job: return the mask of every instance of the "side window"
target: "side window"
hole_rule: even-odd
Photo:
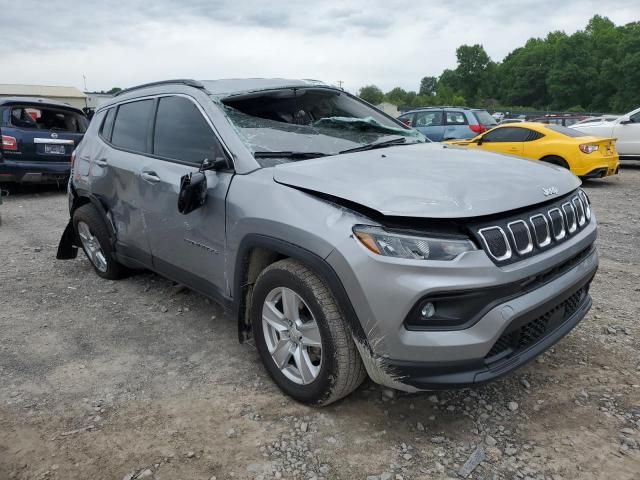
[[[224,153],[216,136],[198,108],[193,102],[186,98],[177,96],[160,98],[157,113],[154,134],[154,154],[162,157],[196,164],[200,164],[205,159],[213,160],[220,157],[224,157]]]
[[[441,126],[443,123],[443,111],[425,111],[423,112],[417,112],[415,119],[415,127],[424,127]]]
[[[521,130],[527,133],[523,133],[524,140],[521,140],[527,142],[528,142],[537,140],[544,137],[544,134],[541,133],[534,130],[527,129],[523,128],[519,128],[519,130]]]
[[[116,107],[107,110],[107,112],[103,122],[100,128],[99,134],[104,140],[110,141],[114,122]]]
[[[640,112],[630,116],[630,121],[634,123],[640,123]]]
[[[468,123],[465,116],[463,112],[451,111],[446,111],[445,116],[446,114],[446,123],[449,125],[467,125]]]
[[[503,142],[525,142],[529,138],[530,132],[537,133],[525,128],[515,127],[507,127],[503,128],[497,128],[484,135],[482,138],[483,143],[488,142],[496,143]]]
[[[414,114],[408,114],[397,117],[399,121],[405,125],[409,127],[413,126],[413,124]]]
[[[143,100],[123,104],[119,106],[115,120],[112,134],[111,141],[115,146],[132,151],[144,153],[148,151],[147,146],[148,129],[152,115],[153,107],[153,100]]]

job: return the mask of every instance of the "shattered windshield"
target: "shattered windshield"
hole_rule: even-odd
[[[299,159],[304,157],[300,154],[312,154],[309,158],[314,156],[332,155],[355,148],[396,139],[406,139],[403,143],[426,142],[425,137],[417,131],[402,126],[346,93],[332,89],[304,87],[264,91],[250,94],[228,97],[220,100],[229,119],[263,167],[292,160],[291,154],[297,154]],[[282,152],[282,158],[277,153],[272,152]]]

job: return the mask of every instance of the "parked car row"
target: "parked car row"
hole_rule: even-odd
[[[496,121],[486,110],[463,107],[434,107],[432,108],[422,108],[403,113],[398,119],[404,124],[415,129],[433,141],[444,141],[454,139],[460,139],[471,138],[497,125]]]

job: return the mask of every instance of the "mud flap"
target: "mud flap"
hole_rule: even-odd
[[[58,259],[73,259],[77,257],[78,249],[75,243],[75,233],[72,220],[70,220],[65,229],[60,240],[56,257]]]

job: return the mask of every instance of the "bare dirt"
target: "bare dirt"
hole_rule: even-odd
[[[475,451],[479,461],[468,478],[575,479],[640,479],[640,166],[627,166],[618,178],[590,181],[586,185],[600,223],[601,266],[592,288],[595,308],[570,335],[537,361],[501,381],[483,387],[451,392],[407,395],[389,391],[368,382],[347,399],[324,409],[307,408],[282,395],[269,379],[253,347],[238,344],[235,320],[213,303],[154,274],[143,273],[115,283],[98,278],[83,255],[72,261],[55,261],[56,244],[68,218],[65,192],[54,188],[14,188],[0,210],[0,479],[242,479],[301,478],[394,480],[460,478],[459,471]]]

